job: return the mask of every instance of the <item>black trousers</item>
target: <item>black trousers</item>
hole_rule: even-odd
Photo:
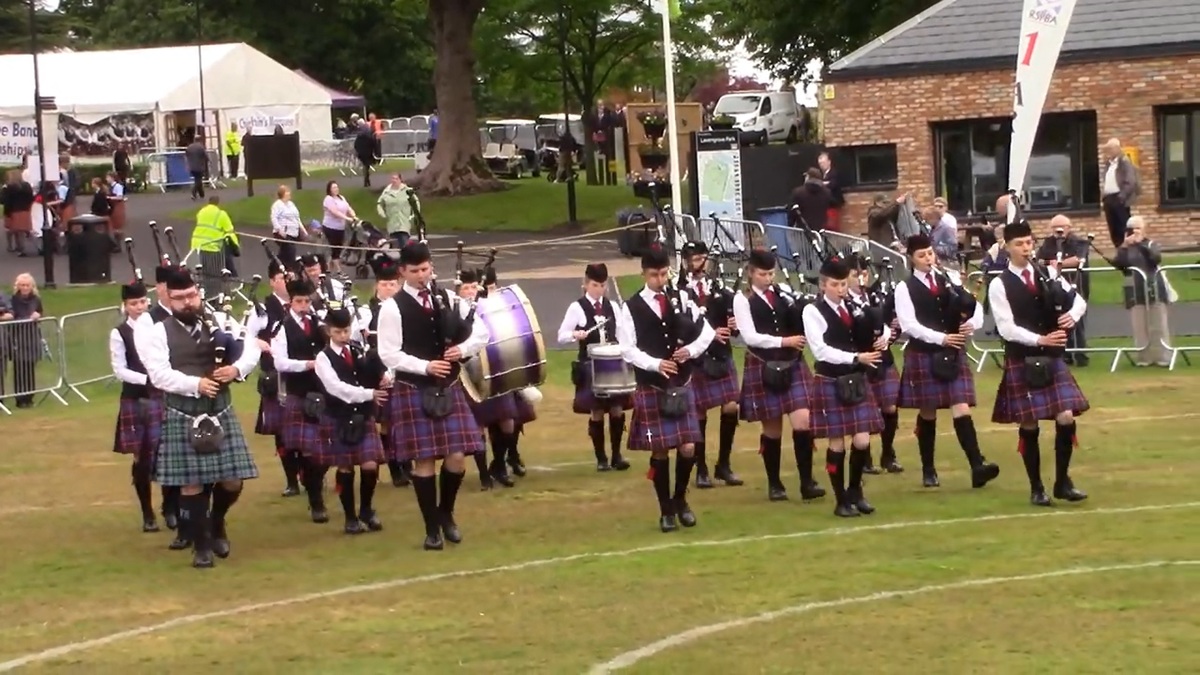
[[[192,171],[191,174],[193,180],[192,193],[193,198],[197,197],[201,198],[205,198],[204,179],[204,172],[200,171]]]
[[[237,176],[239,167],[240,155],[228,155],[227,159],[229,176],[231,179]]]
[[[23,358],[13,360],[13,370],[14,398],[17,404],[32,403],[34,395],[24,393],[36,389],[35,373],[37,361]],[[4,394],[4,369],[0,367],[0,395]],[[4,363],[0,362],[0,366]]]
[[[1128,205],[1123,202],[1118,194],[1104,195],[1102,202],[1103,209],[1113,246],[1118,247],[1123,243],[1128,220],[1131,216],[1131,211]]]

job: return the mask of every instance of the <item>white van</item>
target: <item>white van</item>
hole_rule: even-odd
[[[771,141],[795,142],[799,137],[800,116],[794,92],[743,91],[728,93],[720,98],[714,109],[714,116],[727,115],[735,119],[735,127],[741,131],[743,142],[764,145]]]

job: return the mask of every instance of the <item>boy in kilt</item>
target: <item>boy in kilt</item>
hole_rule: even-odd
[[[425,525],[424,550],[443,550],[443,538],[457,544],[463,539],[454,517],[456,499],[465,474],[465,455],[483,452],[481,432],[472,415],[459,377],[462,360],[478,355],[489,340],[484,322],[472,321],[469,335],[446,335],[443,329],[454,323],[456,330],[464,327],[442,312],[455,312],[465,322],[470,310],[466,303],[454,304],[442,289],[431,289],[432,269],[428,245],[411,239],[399,253],[404,283],[401,292],[381,305],[379,327],[379,355],[385,367],[394,372],[395,385],[389,397],[392,419],[392,440],[399,459],[414,461],[412,482]],[[438,459],[443,461],[439,475],[435,478]]]
[[[513,394],[513,401],[515,409],[511,425],[488,426],[489,439],[494,448],[498,444],[504,445],[504,461],[515,476],[523,478],[526,474],[526,469],[519,451],[519,440],[526,424],[536,420],[536,411],[530,397],[540,396],[540,392],[534,386]],[[481,299],[498,291],[498,278],[494,266],[488,266],[480,272],[482,290],[477,296]]]
[[[898,427],[898,411],[897,402],[899,397],[900,377],[891,348],[900,333],[899,321],[895,313],[894,293],[889,293],[880,299],[883,305],[879,308],[890,333],[889,343],[882,351],[882,358],[875,368],[868,370],[868,377],[876,403],[879,407],[883,421],[883,429],[880,434],[881,446],[881,468],[888,473],[903,473],[903,467],[897,462],[894,443]],[[872,283],[870,257],[853,254],[846,259],[852,270],[850,274],[847,300],[852,305],[866,308],[872,304],[871,291]],[[864,473],[874,475],[881,473],[881,469],[874,466],[872,459],[868,456]]]
[[[376,279],[374,293],[367,306],[359,308],[358,324],[367,327],[367,359],[378,369],[385,370],[378,356],[378,325],[381,304],[394,297],[401,287],[400,274],[400,267],[396,258],[388,252],[381,251],[374,254],[369,261]],[[375,408],[381,441],[385,450],[390,478],[394,487],[407,487],[410,483],[411,462],[402,462],[396,458],[390,435],[391,422],[389,405],[380,405]]]
[[[277,329],[270,345],[275,367],[281,375],[285,391],[282,437],[285,449],[301,458],[302,482],[307,493],[311,520],[321,525],[329,520],[323,496],[323,483],[329,467],[319,461],[325,452],[329,437],[329,429],[320,409],[320,401],[324,393],[315,371],[316,357],[326,345],[327,339],[311,309],[311,297],[315,292],[308,278],[288,281],[289,313]]]
[[[719,454],[714,469],[715,478],[731,486],[739,486],[744,483],[731,469],[731,457],[734,438],[738,422],[739,385],[730,342],[733,332],[737,329],[731,306],[724,298],[717,295],[721,290],[714,288],[707,275],[709,250],[703,242],[691,241],[684,245],[683,254],[687,262],[689,277],[686,282],[691,299],[697,306],[707,309],[706,319],[715,331],[715,337],[708,349],[701,357],[692,375],[692,382],[697,408],[701,440],[695,444],[696,486],[703,489],[713,487],[706,460],[706,439],[708,411],[714,408],[720,409]],[[726,318],[722,319],[713,310],[723,303]]]
[[[845,302],[850,268],[843,260],[832,258],[824,262],[820,270],[820,287],[822,295],[803,309],[803,318],[808,345],[814,354],[815,375],[810,404],[813,436],[828,440],[826,466],[836,501],[834,514],[840,517],[853,517],[873,513],[876,509],[864,498],[862,479],[870,454],[870,437],[883,429],[883,420],[871,388],[866,381],[868,369],[879,367],[890,336],[890,330],[885,326],[884,334],[876,339],[871,352],[859,352],[857,336],[864,330],[872,331],[861,309],[856,309],[854,315]],[[846,475],[845,437],[851,437],[849,476]]]
[[[803,349],[806,344],[800,306],[789,301],[773,283],[776,260],[774,252],[757,249],[750,253],[747,269],[749,288],[734,296],[733,311],[736,323],[747,346],[739,404],[740,420],[761,423],[760,451],[768,481],[769,501],[783,501],[789,498],[780,477],[782,446],[783,418],[787,417],[791,427],[795,458],[799,472],[801,498],[806,501],[822,498],[826,492],[813,478],[814,445],[810,425],[810,399],[813,382],[811,373],[803,358]]]
[[[907,250],[912,270],[910,277],[895,289],[895,307],[902,331],[910,337],[905,349],[898,407],[918,410],[916,433],[922,468],[923,486],[930,489],[941,486],[935,464],[937,410],[950,409],[957,438],[971,468],[972,486],[979,489],[999,475],[999,466],[986,461],[980,448],[970,409],[977,404],[973,375],[965,350],[967,338],[984,324],[982,304],[976,303],[972,317],[964,319],[953,298],[955,292],[942,274],[935,274],[933,268],[937,258],[929,237],[918,233],[907,240]]]
[[[326,404],[327,427],[331,430],[331,438],[319,463],[325,466],[335,466],[337,491],[345,513],[345,533],[353,535],[382,530],[382,525],[373,507],[373,497],[378,479],[378,464],[386,459],[374,415],[375,407],[386,405],[391,382],[390,374],[367,361],[359,348],[350,344],[354,318],[348,309],[331,309],[325,317],[330,344],[317,355],[315,371],[327,395]],[[355,504],[354,467],[360,468],[361,504]]]
[[[161,485],[180,487],[180,535],[193,542],[193,567],[212,568],[215,556],[225,559],[231,552],[226,527],[226,516],[241,494],[244,480],[256,478],[259,474],[233,407],[229,383],[247,378],[260,357],[257,343],[248,340],[240,358],[235,364],[217,365],[218,353],[214,336],[201,317],[201,296],[191,276],[183,270],[173,273],[167,284],[173,318],[140,329],[139,350],[152,386],[164,392],[165,413],[157,463],[157,480]],[[222,433],[219,444],[194,442],[193,434],[196,429],[213,431],[218,424]],[[210,513],[210,498],[203,487],[212,484]]]
[[[115,432],[113,452],[132,456],[131,477],[141,510],[144,532],[159,532],[152,502],[151,483],[155,473],[155,463],[161,434],[163,411],[161,396],[152,396],[152,388],[135,344],[134,329],[140,325],[152,325],[152,321],[146,313],[148,308],[147,290],[141,280],[121,286],[121,297],[125,320],[110,331],[109,342],[110,360],[114,376],[121,384],[119,411]]]
[[[685,497],[695,461],[694,446],[701,438],[693,390],[689,385],[693,361],[704,353],[715,336],[714,330],[700,315],[697,308],[686,296],[668,287],[670,260],[665,250],[656,244],[641,259],[644,289],[623,304],[616,328],[623,358],[633,367],[637,386],[634,396],[633,421],[629,437],[629,450],[650,451],[649,473],[660,507],[660,528],[663,533],[677,530],[676,518],[682,527],[693,527],[698,522]],[[672,493],[670,453],[676,450],[676,463]]]
[[[281,494],[285,498],[300,495],[299,476],[301,459],[300,455],[286,448],[283,437],[283,406],[280,400],[280,376],[275,367],[270,345],[274,332],[280,329],[287,316],[290,299],[287,294],[287,271],[277,261],[270,261],[268,268],[268,282],[272,292],[262,303],[266,314],[260,318],[257,314],[254,329],[259,347],[262,352],[257,390],[261,397],[254,432],[259,435],[272,436],[285,475],[286,485]]]
[[[989,283],[988,299],[1005,351],[1004,369],[998,389],[992,420],[997,423],[1019,424],[1018,445],[1030,484],[1032,505],[1052,506],[1041,479],[1039,434],[1039,420],[1055,420],[1055,466],[1054,498],[1072,502],[1084,501],[1088,495],[1076,488],[1069,474],[1070,463],[1077,440],[1075,418],[1089,409],[1089,404],[1064,361],[1068,333],[1086,312],[1086,301],[1061,278],[1039,273],[1032,268],[1033,242],[1030,227],[1024,220],[1005,226],[1005,243],[1010,259],[1008,267]]]

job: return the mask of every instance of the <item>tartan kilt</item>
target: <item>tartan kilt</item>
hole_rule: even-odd
[[[937,409],[949,409],[954,405],[964,403],[974,408],[977,402],[973,374],[965,351],[961,352],[959,377],[953,382],[943,382],[935,378],[932,373],[933,354],[907,348],[904,352],[904,365],[900,380],[899,394],[897,404],[899,408],[912,409],[930,408]]]
[[[321,425],[329,431],[329,440],[323,452],[313,456],[314,461],[320,465],[342,468],[352,468],[369,462],[385,463],[388,456],[385,452],[378,430],[374,424],[368,424],[362,440],[357,445],[349,446],[339,441],[336,429],[336,422],[333,417],[326,415]]]
[[[703,413],[731,402],[737,402],[739,397],[739,390],[736,367],[732,358],[728,358],[726,375],[715,379],[708,376],[704,371],[703,367],[694,367],[692,373],[692,389],[695,399],[697,412]]]
[[[793,369],[792,383],[788,393],[782,394],[768,391],[763,384],[764,361],[747,353],[744,360],[741,392],[739,400],[739,416],[742,421],[757,422],[779,419],[796,410],[809,409],[813,384],[813,376],[807,364],[803,359],[798,359]]]
[[[518,427],[525,424],[537,420],[537,415],[535,406],[529,402],[519,392],[513,394],[516,402],[517,416],[516,414],[515,422]]]
[[[591,383],[592,377],[591,368],[584,366],[583,370],[583,382],[575,388],[575,392],[572,409],[574,413],[590,415],[593,411],[600,410],[607,411],[614,407],[618,407],[622,410],[626,411],[634,409],[633,395],[626,395],[610,397],[596,397],[592,390]],[[588,363],[584,361],[580,363]]]
[[[848,406],[842,403],[837,396],[836,379],[817,375],[814,379],[810,404],[810,418],[813,437],[826,439],[843,438],[862,433],[876,435],[882,431],[883,422],[879,407],[870,388],[867,391],[867,397],[860,403],[854,406]]]
[[[408,382],[397,381],[389,397],[392,423],[390,438],[396,458],[401,461],[439,459],[455,453],[474,454],[485,451],[483,432],[473,416],[464,390],[460,382],[456,381],[448,388],[453,401],[452,413],[446,418],[435,420],[430,418],[424,413],[421,403],[421,389]]]
[[[877,380],[870,380],[872,391],[876,404],[880,410],[897,406],[901,382],[899,373],[894,364],[884,368],[884,378]]]
[[[260,398],[260,402],[256,419],[255,434],[273,436],[281,433],[283,429],[284,408],[277,397],[264,396]]]
[[[157,482],[164,486],[189,486],[210,484],[228,480],[244,480],[258,478],[258,471],[241,426],[231,407],[227,407],[216,416],[225,434],[224,446],[219,454],[199,455],[191,448],[190,437],[193,417],[168,407],[165,411],[162,433],[157,462]]]
[[[687,413],[682,417],[675,419],[661,417],[658,399],[659,390],[652,387],[639,386],[633,396],[633,408],[632,421],[628,438],[628,446],[629,450],[654,451],[677,449],[682,445],[696,443],[703,440],[699,429],[699,419],[694,402],[687,406]],[[691,387],[685,387],[686,397],[694,399],[694,393]]]
[[[306,457],[316,457],[324,455],[327,451],[329,440],[332,434],[331,430],[324,419],[320,422],[313,422],[306,417],[303,411],[305,399],[301,396],[287,395],[283,407],[283,413],[281,433],[285,449],[299,452]]]
[[[134,455],[135,462],[150,467],[150,473],[153,474],[161,438],[164,407],[161,397],[149,397],[145,399],[121,398],[115,432],[113,453]],[[140,412],[144,405],[147,414],[143,419]]]
[[[510,393],[486,399],[480,402],[468,400],[468,404],[476,421],[481,428],[507,420],[516,420],[518,413],[516,398],[518,394]]]
[[[1023,360],[1005,356],[1004,367],[993,410],[992,422],[1008,424],[1054,419],[1063,412],[1070,411],[1077,416],[1087,411],[1090,405],[1062,358],[1054,358],[1054,381],[1043,389],[1029,389],[1025,379]]]

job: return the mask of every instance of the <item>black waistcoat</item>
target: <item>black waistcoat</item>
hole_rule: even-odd
[[[785,327],[787,324],[784,317],[786,309],[784,300],[777,295],[774,308],[761,296],[757,292],[751,291],[748,300],[753,324],[756,331],[761,334],[782,337],[798,334]],[[794,360],[798,358],[803,358],[803,351],[782,348],[778,349],[753,349],[754,354],[764,360]]]
[[[368,307],[371,314],[367,329],[368,333],[367,343],[372,350],[376,350],[378,345],[378,336],[377,336],[380,312],[383,301],[376,296],[369,300]]]
[[[170,317],[172,315],[170,311],[157,302],[155,302],[150,309],[149,313],[152,319],[155,323],[159,323]]]
[[[203,322],[199,322],[200,330],[200,339],[193,338],[186,327],[176,319],[162,321],[166,334],[171,368],[192,377],[207,377],[216,366],[216,356],[215,343]]]
[[[884,299],[882,308],[878,308],[882,313],[884,324],[890,327],[890,323],[895,316],[894,303],[894,294]],[[893,353],[890,345],[881,352],[881,367],[887,367],[894,366],[895,362]],[[853,302],[847,304],[859,304],[865,307],[868,303],[864,296],[855,296]],[[897,337],[897,333],[893,333],[892,337],[893,341]]]
[[[610,343],[616,342],[616,312],[611,302],[606,298],[600,298],[602,314],[607,319],[603,331]],[[596,325],[596,310],[586,295],[576,300],[584,312],[585,324],[576,327],[577,330],[589,330]],[[587,338],[579,344],[577,360],[584,361],[587,357],[587,345],[600,344],[600,329],[588,334]]]
[[[142,374],[146,374],[146,370],[137,351],[134,340],[134,329],[126,322],[122,322],[116,329],[123,342],[125,350],[126,367],[130,370]],[[138,399],[147,398],[150,393],[150,387],[147,380],[147,385],[139,385],[123,382],[120,397],[124,399]]]
[[[732,356],[732,346],[730,342],[722,343],[714,338],[710,345],[706,350],[705,354],[713,358],[724,359],[728,358]],[[714,330],[721,328],[727,328],[727,325],[717,325],[715,318],[711,310],[710,304],[713,300],[713,295],[705,295],[704,302],[705,309],[709,311],[705,314],[705,319]],[[701,306],[699,295],[693,287],[689,286],[687,292],[690,300],[698,306]],[[732,316],[732,308],[730,308],[730,316]]]
[[[668,303],[666,313],[661,319],[640,293],[626,301],[635,329],[638,349],[655,358],[662,359],[670,359],[675,350],[682,346],[674,328],[678,323],[673,315],[676,310]],[[673,383],[677,385],[686,382],[690,376],[691,360],[678,365],[679,371],[670,384],[666,377],[656,371],[646,371],[639,368],[634,369],[635,380],[639,385],[665,388]]]
[[[1039,335],[1044,335],[1057,330],[1057,319],[1046,311],[1040,296],[1030,291],[1021,277],[1006,269],[1000,276],[1015,323],[1019,326]],[[1061,356],[1065,350],[1061,348],[1038,347],[1003,341],[1006,357],[1021,358],[1032,356]]]
[[[856,347],[852,328],[847,327],[837,312],[822,299],[818,299],[815,303],[827,325],[824,335],[824,340],[827,345],[838,350],[854,353],[859,351]],[[817,374],[828,377],[838,377],[863,369],[859,364],[834,364],[817,360],[814,365],[814,369]],[[865,320],[852,315],[852,321]]]
[[[257,336],[260,340],[270,343],[277,330],[281,329],[281,325],[288,315],[288,311],[281,300],[272,293],[263,303],[267,319],[266,326],[260,330]],[[271,372],[275,370],[273,358],[271,354],[265,352],[260,355],[260,368],[265,372]]]
[[[339,350],[335,351],[331,344],[323,350],[332,368],[342,382],[357,387],[374,387],[368,381],[370,376],[367,372],[367,366],[363,354],[354,347],[349,347],[354,361],[353,367],[347,363]],[[326,409],[331,416],[338,419],[348,419],[353,413],[366,414],[372,410],[373,402],[352,404],[342,400],[330,392],[326,399]]]
[[[439,340],[439,329],[437,325],[436,312],[427,312],[418,299],[405,290],[401,290],[394,298],[402,318],[403,344],[402,351],[417,358],[428,361],[442,360],[446,347]],[[420,386],[428,386],[434,383],[434,378],[428,375],[419,375],[398,371],[395,378]],[[460,364],[452,364],[452,372],[443,382],[451,383],[459,378]],[[447,311],[458,311],[447,303]]]
[[[299,361],[313,361],[326,344],[326,340],[319,327],[315,316],[309,315],[312,331],[312,335],[306,335],[303,328],[289,313],[282,326],[287,342],[287,358]],[[320,381],[314,370],[306,370],[301,372],[281,373],[287,394],[303,397],[312,392],[322,392]]]
[[[939,288],[939,295],[935,296],[928,287],[915,276],[911,276],[905,281],[914,310],[917,321],[922,325],[932,330],[942,332],[946,331],[941,298],[950,291],[940,279],[935,281]],[[906,349],[911,349],[923,352],[933,352],[944,349],[944,345],[936,345],[918,340],[910,336]]]

